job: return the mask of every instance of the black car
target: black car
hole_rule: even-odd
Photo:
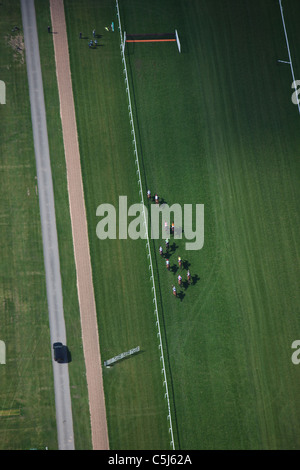
[[[54,360],[59,363],[61,363],[65,362],[65,347],[61,342],[57,342],[53,344],[54,356]]]

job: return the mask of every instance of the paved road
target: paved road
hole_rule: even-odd
[[[37,174],[44,255],[50,328],[51,343],[59,341],[66,345],[66,336],[64,316],[57,234],[51,168],[49,150],[44,98],[35,12],[34,0],[21,0],[21,5],[29,89]],[[59,364],[53,361],[57,429],[59,450],[74,450],[74,443],[73,427],[69,379],[68,364]]]

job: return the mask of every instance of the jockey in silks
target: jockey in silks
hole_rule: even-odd
[[[158,204],[159,204],[159,198],[157,194],[155,194],[155,203]]]
[[[169,271],[170,269],[170,263],[168,259],[166,261],[166,267]]]
[[[170,250],[169,249],[169,239],[166,239],[165,242],[166,247],[166,251]]]
[[[182,279],[181,275],[178,275],[178,282],[179,286],[181,286],[182,280]]]
[[[182,261],[180,255],[178,258],[178,263],[180,268],[182,268]]]
[[[173,295],[177,296],[177,291],[175,286],[173,284],[172,287]]]
[[[191,282],[191,275],[189,269],[187,272],[187,278],[189,285]]]
[[[162,257],[163,254],[163,250],[161,246],[159,248],[159,252]]]
[[[172,222],[171,227],[171,232],[174,236],[174,222]]]
[[[147,197],[149,201],[151,198],[151,192],[149,189],[147,192]]]

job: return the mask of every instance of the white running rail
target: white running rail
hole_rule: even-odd
[[[171,435],[171,440],[170,445],[174,451],[175,450],[173,430],[171,413],[169,396],[164,357],[162,342],[161,331],[158,313],[156,290],[154,276],[152,259],[148,231],[148,223],[145,211],[143,209],[145,231],[147,243],[146,241],[147,256],[149,259],[149,267],[151,274],[150,281],[152,281],[153,301],[155,308],[154,313],[156,317],[156,323],[158,331],[157,335],[159,338],[160,360],[162,363],[163,385],[165,388],[165,396],[167,400],[168,411],[169,431]],[[120,36],[121,45],[120,45],[122,61],[124,67],[123,71],[125,78],[126,90],[129,104],[128,109],[131,128],[131,133],[133,137],[133,141],[132,141],[134,148],[135,162],[137,167],[138,181],[142,207],[144,208],[143,190],[141,176],[138,153],[135,132],[131,102],[128,77],[125,56],[125,44],[123,39],[118,0],[116,0],[116,5]]]
[[[289,64],[290,64],[293,81],[293,84],[295,81],[295,77],[293,67],[290,50],[289,45],[289,43],[286,29],[284,17],[282,4],[281,0],[279,0],[279,4],[280,8],[282,21],[284,30],[287,48],[288,52],[289,60]],[[297,96],[297,102],[299,114],[300,114],[300,105],[298,97],[298,93]],[[283,62],[282,60],[281,62]]]

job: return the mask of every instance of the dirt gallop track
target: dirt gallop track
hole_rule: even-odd
[[[96,310],[93,286],[86,215],[81,170],[74,102],[72,88],[66,27],[63,0],[50,0],[50,7],[51,13],[54,45],[57,77],[60,101],[60,110],[61,116],[66,163],[71,220],[75,260],[77,275],[77,283],[81,320],[82,334],[88,390],[92,436],[93,450],[108,450],[109,446],[103,385]]]

